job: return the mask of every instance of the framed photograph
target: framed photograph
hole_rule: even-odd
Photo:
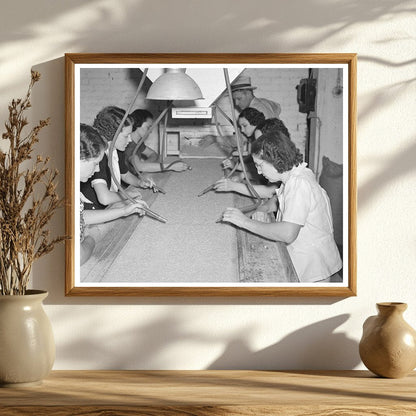
[[[356,54],[66,54],[66,232],[71,237],[66,243],[66,296],[333,296],[344,297],[356,295]]]

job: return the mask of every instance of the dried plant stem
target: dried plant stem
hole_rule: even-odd
[[[20,295],[24,294],[28,285],[32,266],[34,261],[53,250],[55,245],[67,237],[61,236],[51,239],[49,231],[46,227],[57,209],[63,205],[63,200],[58,197],[56,190],[57,171],[51,172],[48,166],[49,157],[43,158],[38,156],[30,168],[23,169],[22,165],[32,159],[32,154],[35,144],[39,141],[38,134],[50,122],[49,118],[41,121],[23,137],[23,130],[29,124],[23,113],[31,107],[30,98],[33,86],[39,80],[40,76],[39,72],[32,71],[30,84],[26,95],[24,99],[13,100],[9,106],[9,117],[5,125],[6,131],[1,137],[9,142],[9,148],[7,152],[0,152],[0,295]]]

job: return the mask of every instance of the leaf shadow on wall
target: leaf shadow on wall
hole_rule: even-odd
[[[18,61],[20,68],[28,67],[43,58],[60,56],[64,52],[89,52],[130,53],[138,48],[144,53],[171,52],[237,52],[258,51],[260,38],[263,52],[270,51],[293,52],[319,51],[320,45],[332,37],[341,36],[351,28],[388,18],[414,12],[410,0],[379,0],[377,4],[367,1],[338,2],[335,8],[327,1],[309,0],[306,7],[303,0],[285,1],[263,0],[260,8],[257,2],[244,2],[243,7],[236,7],[235,3],[213,0],[209,2],[178,0],[173,7],[166,7],[166,0],[155,0],[148,2],[129,0],[117,3],[105,0],[73,0],[69,2],[52,2],[48,0],[38,0],[35,7],[21,7],[20,2],[9,2],[0,15],[0,65]],[[11,77],[0,83],[0,97],[21,83],[10,66]],[[351,35],[347,34],[347,41]]]
[[[360,66],[366,63],[382,66],[386,66],[391,70],[397,69],[402,70],[406,69],[413,76],[395,83],[391,83],[376,90],[371,91],[371,95],[364,105],[359,106],[358,119],[358,126],[371,122],[372,117],[376,111],[379,112],[392,105],[392,96],[395,101],[409,92],[416,82],[416,77],[413,70],[416,59],[412,58],[399,62],[374,56],[366,55],[358,55],[358,62]],[[414,162],[416,155],[416,140],[413,144],[394,155],[389,156],[380,163],[379,160],[373,160],[374,163],[378,163],[380,167],[375,174],[358,188],[358,199],[361,207],[368,205],[377,195],[392,182],[402,178],[414,170]],[[398,40],[394,40],[386,38],[379,41],[379,43],[391,43]],[[407,133],[408,129],[403,128],[403,132],[398,131],[397,134]],[[395,137],[387,137],[381,139],[395,140]],[[408,36],[401,40],[411,40]],[[415,134],[411,130],[409,134]]]
[[[57,357],[61,363],[77,363],[78,368],[85,369],[108,369],[121,370],[167,368],[172,364],[172,352],[189,343],[194,343],[210,345],[215,340],[213,336],[201,330],[189,329],[187,324],[172,313],[168,313],[152,318],[147,317],[142,325],[143,316],[137,312],[136,323],[127,322],[125,326],[117,313],[109,315],[104,328],[102,324],[102,315],[88,312],[88,319],[80,319],[86,315],[80,309],[69,314],[64,311],[57,311],[56,318],[60,328],[65,328],[71,332],[70,342],[65,342],[65,336],[57,337]],[[198,361],[198,357],[196,355],[193,361]],[[193,360],[190,356],[188,364]]]
[[[117,314],[110,315],[106,323],[107,328],[102,326],[100,314],[89,313],[90,319],[86,321],[77,318],[78,313],[81,317],[84,313],[80,310],[69,314],[64,311],[57,312],[56,320],[60,322],[60,328],[64,328],[72,334],[70,342],[65,342],[65,336],[57,336],[57,348],[60,365],[75,361],[80,369],[116,369],[121,370],[167,368],[172,367],[172,355],[180,353],[174,365],[181,366],[181,360],[186,360],[186,365],[190,368],[201,361],[200,353],[213,357],[217,354],[212,352],[212,345],[224,344],[224,351],[204,368],[208,370],[244,369],[251,370],[315,370],[355,368],[360,362],[358,351],[358,343],[343,332],[334,332],[349,319],[350,314],[343,314],[311,324],[293,332],[274,344],[257,351],[249,347],[251,336],[253,329],[246,325],[240,328],[241,335],[219,337],[201,329],[190,328],[184,320],[169,313],[147,320],[142,326],[140,314],[134,327],[127,322],[124,327]],[[185,358],[180,352],[185,349],[190,349]],[[107,331],[114,326],[115,329],[110,338]]]
[[[402,150],[394,156],[392,156],[381,165],[376,173],[368,180],[358,188],[358,196],[360,205],[364,206],[370,203],[372,199],[393,181],[396,181],[411,173],[415,169],[416,149],[416,138],[415,136],[414,144]]]
[[[321,321],[317,322],[297,330],[286,336],[280,341],[261,350],[253,351],[249,345],[246,337],[237,338],[228,343],[222,355],[210,364],[207,369],[215,370],[226,369],[268,369],[273,368],[281,370],[301,368],[305,370],[322,369],[338,369],[353,368],[361,362],[358,353],[358,343],[354,340],[347,337],[345,333],[335,333],[336,328],[348,320],[350,314],[343,314]]]

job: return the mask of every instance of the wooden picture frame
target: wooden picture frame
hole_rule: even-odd
[[[95,54],[71,54],[65,54],[66,110],[66,234],[72,237],[66,242],[66,278],[65,291],[67,296],[315,296],[356,296],[356,54]],[[338,221],[341,226],[340,252],[343,259],[342,278],[337,282],[282,282],[269,271],[278,268],[267,256],[271,253],[282,261],[282,268],[286,270],[293,266],[285,244],[253,239],[253,235],[229,224],[219,224],[211,219],[200,225],[201,235],[213,236],[187,243],[181,252],[175,243],[164,240],[167,229],[174,235],[173,225],[156,221],[158,227],[149,234],[140,232],[132,248],[127,249],[127,242],[131,243],[140,222],[136,214],[124,217],[113,226],[89,227],[95,231],[95,249],[101,253],[86,273],[81,273],[94,256],[81,266],[80,261],[79,167],[80,123],[93,124],[95,114],[104,106],[114,105],[124,109],[139,108],[147,103],[145,95],[134,97],[134,92],[147,69],[180,68],[199,74],[208,81],[212,71],[221,70],[223,85],[213,100],[208,103],[210,109],[228,101],[231,86],[238,76],[249,76],[258,96],[278,101],[282,109],[281,118],[294,118],[287,125],[293,140],[302,143],[301,150],[315,174],[322,183],[323,156],[342,172],[334,200],[341,206]],[[171,118],[173,132],[190,128],[192,138],[181,133],[181,153],[189,144],[190,152],[202,147],[198,134],[207,127],[202,120],[187,122],[184,126]],[[128,269],[129,264],[135,265],[133,258],[152,242],[139,240],[149,235],[160,238],[162,260],[142,261],[132,269]],[[231,241],[230,230],[236,233],[235,242],[228,244],[233,249],[229,266],[227,258],[220,259],[228,251],[220,249],[219,259],[212,258],[203,266],[200,260],[213,246]],[[327,144],[339,160],[324,152],[325,137],[332,134],[329,119],[334,108],[338,108],[337,122],[332,127],[338,140]],[[168,216],[192,210],[181,201],[179,208],[171,202]],[[232,275],[236,266],[238,281],[221,281],[221,270],[231,270]],[[184,173],[173,173],[169,178],[190,178],[204,162],[195,162],[197,169]],[[191,228],[180,223],[176,225],[176,233],[195,237]],[[218,125],[227,129],[227,111],[220,109]],[[203,212],[208,211],[208,200],[218,194],[212,192],[199,198],[198,203],[205,197]],[[153,115],[158,115],[167,103],[163,101],[153,108]],[[148,89],[154,80],[145,75],[143,89]],[[163,133],[154,128],[153,133],[163,145]],[[107,250],[100,246],[108,236],[112,237]],[[231,99],[228,114],[229,120],[236,109]],[[252,265],[264,256],[260,272]],[[152,201],[162,201],[162,193],[153,194]],[[153,280],[144,281],[145,268]],[[218,179],[222,175],[220,159],[218,163]],[[208,133],[215,123],[212,119],[208,124]],[[183,153],[190,160],[194,161],[192,153]],[[222,137],[221,133],[213,138],[219,143]],[[181,257],[174,260],[169,257],[179,253]],[[227,238],[219,236],[226,228]],[[120,253],[124,256],[120,263],[117,257]],[[196,103],[185,102],[185,108]],[[229,131],[236,132],[230,122]],[[189,140],[182,144],[183,136]],[[168,111],[165,120],[172,116]],[[185,181],[182,189],[189,187]]]

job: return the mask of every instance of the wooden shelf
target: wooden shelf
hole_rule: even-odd
[[[139,371],[53,371],[40,386],[0,389],[0,415],[72,415],[102,415],[144,415],[148,416],[195,415],[201,416],[224,415],[248,415],[253,416],[270,415],[301,416],[308,415],[330,416],[338,415],[349,416],[378,415],[395,416],[416,415],[416,372],[402,379],[389,379],[379,378],[366,371]]]

